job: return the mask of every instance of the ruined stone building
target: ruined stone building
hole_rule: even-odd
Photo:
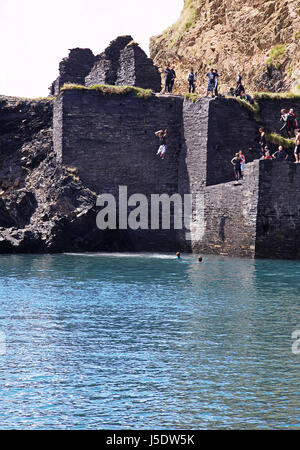
[[[102,84],[113,85],[125,85],[151,89],[155,92],[161,91],[161,77],[158,69],[134,40],[131,36],[121,36],[111,42],[109,46],[103,52],[98,55],[94,56],[90,49],[81,49],[79,48],[71,49],[68,57],[64,58],[59,65],[59,76],[52,84],[50,88],[50,95],[58,95],[60,88],[66,83],[72,83],[87,86]]]

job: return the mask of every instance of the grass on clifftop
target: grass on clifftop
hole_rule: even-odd
[[[132,86],[119,86],[99,84],[100,85],[94,85],[87,87],[78,84],[66,83],[59,91],[72,90],[94,90],[99,92],[104,95],[111,95],[115,94],[120,95],[133,95],[139,98],[145,99],[151,97],[155,93],[150,89],[143,89],[138,87]]]
[[[276,133],[269,133],[271,134],[266,134],[266,140],[271,143],[277,146],[283,146],[284,148],[288,148],[293,149],[295,146],[295,142],[291,139],[287,139]]]
[[[246,108],[251,112],[253,113],[255,121],[258,122],[262,121],[261,120],[260,115],[260,108],[258,103],[254,102],[254,104],[250,104],[250,103],[243,99],[239,98],[236,97],[235,100],[242,106]]]
[[[198,95],[194,93],[188,93],[184,94],[185,99],[187,99],[193,102],[194,103],[200,101],[201,97]]]
[[[280,100],[289,99],[296,100],[300,100],[300,91],[299,93],[295,92],[283,92],[279,93],[263,92],[255,92],[252,97],[256,100],[262,100],[266,99],[273,100]]]

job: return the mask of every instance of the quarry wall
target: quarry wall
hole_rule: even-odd
[[[104,95],[98,91],[69,89],[60,93],[54,105],[54,147],[63,165],[76,167],[80,178],[87,187],[99,194],[110,193],[118,198],[120,186],[127,186],[127,196],[137,193],[145,194],[150,201],[151,194],[193,194],[193,205],[189,225],[189,234],[184,230],[174,230],[171,213],[171,230],[154,230],[144,229],[115,231],[115,240],[122,239],[124,249],[139,251],[180,250],[252,257],[299,258],[300,252],[296,237],[300,230],[299,189],[298,165],[287,162],[251,160],[256,155],[247,149],[258,145],[258,124],[249,110],[232,99],[202,100],[194,103],[177,96],[153,96],[144,99],[131,95]],[[243,182],[238,185],[233,184],[234,174],[230,160],[238,149],[245,150],[247,163]],[[166,160],[161,160],[156,154],[159,143],[153,131],[168,128],[168,150]]]

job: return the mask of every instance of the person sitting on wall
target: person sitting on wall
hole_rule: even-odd
[[[282,146],[279,146],[278,150],[272,155],[272,158],[276,160],[286,160],[288,159],[288,155],[285,151]]]
[[[188,74],[189,91],[189,93],[194,93],[195,91],[195,86],[196,76],[194,72],[193,67],[191,67],[190,72]]]
[[[263,153],[260,159],[272,159],[268,146],[266,145],[263,149]]]
[[[167,133],[167,129],[163,130],[160,130],[154,133],[159,138],[160,144],[157,154],[158,155],[162,158],[160,159],[165,159],[167,148],[167,137],[166,139]]]
[[[263,157],[262,158],[262,159],[266,160],[270,160],[272,159],[272,155],[271,157],[268,147],[266,145],[265,149],[265,153]]]
[[[231,163],[234,167],[234,171],[235,175],[236,183],[237,184],[241,177],[241,160],[239,154],[240,153],[236,153],[234,158],[231,161]]]
[[[173,88],[176,77],[176,74],[174,66],[171,69],[171,73],[172,77],[170,83],[170,91],[168,92],[172,93]]]
[[[296,136],[295,141],[295,150],[294,148],[295,163],[300,163],[300,130],[298,129],[296,130],[295,131]]]
[[[241,91],[240,94],[240,98],[243,99],[253,105],[254,104],[254,100],[253,99],[250,95],[245,93],[245,91]]]

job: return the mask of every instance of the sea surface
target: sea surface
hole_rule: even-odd
[[[0,260],[0,429],[300,429],[299,388],[300,362],[300,348],[292,338],[292,333],[300,329],[300,262],[288,261],[233,259],[225,257],[204,256],[202,263],[198,263],[196,256],[184,255],[182,260],[176,260],[173,255],[151,254],[66,254],[62,255],[1,255]]]

